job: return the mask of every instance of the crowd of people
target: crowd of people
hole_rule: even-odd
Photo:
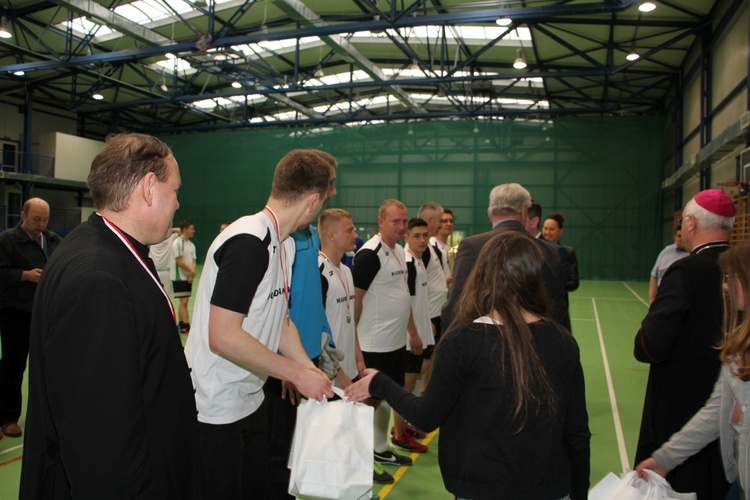
[[[337,159],[313,148],[292,150],[277,163],[269,197],[262,211],[224,224],[208,250],[194,291],[197,258],[191,220],[172,227],[181,180],[177,161],[163,141],[143,134],[111,135],[92,165],[88,180],[96,212],[62,240],[46,229],[50,206],[38,197],[27,200],[17,228],[0,233],[0,428],[7,437],[25,436],[20,498],[54,497],[251,498],[289,498],[287,461],[301,398],[333,398],[332,384],[345,389],[348,398],[374,407],[373,482],[393,483],[388,467],[413,465],[408,453],[426,453],[425,434],[440,428],[439,464],[446,489],[460,499],[585,499],[589,493],[590,435],[579,347],[571,332],[568,294],[580,286],[576,251],[561,243],[565,219],[559,212],[542,219],[542,207],[519,183],[500,184],[491,190],[487,207],[491,230],[462,239],[456,252],[449,243],[455,224],[453,211],[427,200],[412,218],[401,200],[384,199],[377,214],[378,233],[360,245],[350,270],[343,258],[355,250],[358,237],[350,211],[325,207],[336,194]],[[743,383],[750,379],[750,319],[743,314],[748,298],[750,243],[729,248],[728,237],[734,218],[734,202],[719,189],[701,191],[686,204],[680,226],[684,257],[658,269],[651,306],[635,339],[635,357],[651,366],[635,465],[641,474],[664,474],[677,491],[696,491],[699,498],[742,498],[750,476],[748,430],[743,418],[750,396]],[[29,384],[26,430],[20,429],[21,387],[28,352]],[[195,292],[192,327],[188,314],[188,298]],[[183,350],[179,333],[189,334]]]

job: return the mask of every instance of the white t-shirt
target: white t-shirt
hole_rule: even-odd
[[[448,287],[445,274],[444,274],[439,257],[432,245],[428,245],[427,249],[423,255],[422,261],[425,265],[427,275],[429,314],[430,318],[440,317],[443,306],[447,300],[448,296]]]
[[[185,350],[195,388],[199,422],[224,425],[237,421],[255,412],[264,399],[262,388],[268,375],[249,371],[212,352],[209,346],[208,330],[210,305],[245,314],[241,328],[273,352],[278,350],[284,320],[288,311],[288,303],[284,289],[289,286],[296,247],[292,238],[287,238],[280,246],[273,221],[264,211],[253,215],[240,218],[218,235],[208,250],[195,300],[193,323]]]
[[[451,248],[448,244],[443,243],[435,237],[431,237],[429,241],[429,246],[431,246],[439,256],[440,264],[446,279],[450,278],[452,274],[449,263],[449,253]]]
[[[190,240],[186,240],[181,237],[177,237],[172,243],[171,247],[173,271],[172,274],[172,280],[187,280],[189,274],[177,264],[175,259],[182,257],[183,261],[188,267],[192,267],[196,259],[196,249],[194,245]]]
[[[358,375],[355,354],[355,331],[354,322],[355,292],[351,270],[345,265],[341,264],[337,267],[330,262],[323,254],[319,254],[318,260],[323,291],[323,300],[328,321],[332,331],[333,340],[337,348],[344,352],[344,359],[340,366],[348,377],[352,379]]]
[[[172,244],[175,239],[180,237],[175,233],[171,233],[170,236],[160,243],[149,246],[149,256],[154,263],[160,281],[169,295],[171,292],[171,275],[170,271],[174,260],[172,257]]]
[[[429,286],[425,266],[421,259],[417,259],[408,249],[407,245],[406,259],[408,278],[408,283],[411,299],[412,314],[417,330],[419,336],[422,341],[423,347],[427,347],[435,344],[435,341],[430,318],[428,303],[428,290]],[[407,350],[411,350],[408,331],[406,337]]]
[[[381,240],[380,235],[376,235],[366,242],[356,254],[352,273],[355,287],[366,290],[357,331],[361,349],[366,352],[390,352],[403,348],[405,343],[404,333],[407,329],[410,311],[410,297],[406,281],[405,257],[403,248],[397,244],[392,249]]]

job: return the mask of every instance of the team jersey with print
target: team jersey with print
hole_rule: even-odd
[[[318,259],[320,271],[324,305],[328,322],[332,330],[332,337],[337,348],[343,351],[344,357],[341,367],[349,378],[357,377],[357,371],[355,355],[355,338],[354,315],[355,292],[351,270],[345,265],[335,266],[322,252]]]
[[[430,319],[428,299],[428,286],[429,288],[427,273],[423,261],[414,256],[408,249],[407,245],[406,259],[408,282],[413,319],[416,326],[418,334],[422,342],[424,348],[435,344],[434,335],[432,329],[432,323]],[[407,350],[411,350],[408,333],[407,331],[406,338]]]
[[[443,306],[447,300],[448,296],[448,288],[445,274],[444,273],[437,253],[432,245],[428,245],[422,257],[422,261],[425,267],[427,275],[428,299],[429,314],[430,318],[439,317]]]
[[[173,270],[172,277],[173,280],[186,280],[188,277],[188,273],[176,264],[176,259],[181,257],[187,267],[192,267],[192,266],[196,259],[196,248],[192,242],[181,237],[177,237],[172,243],[171,249]]]
[[[357,332],[361,350],[367,352],[389,352],[397,350],[405,346],[404,333],[408,325],[410,310],[410,298],[406,281],[405,255],[402,247],[397,244],[392,249],[382,241],[379,234],[366,241],[356,254],[352,273],[355,287],[366,291],[363,301]]]
[[[434,249],[437,254],[439,258],[440,265],[444,274],[447,280],[452,274],[449,264],[449,260],[448,259],[451,248],[450,246],[442,242],[435,237],[431,237],[429,241],[429,245]]]
[[[199,421],[212,424],[225,424],[235,422],[253,413],[264,400],[262,387],[268,375],[249,371],[212,352],[209,346],[209,313],[212,305],[243,314],[242,329],[273,352],[278,350],[283,324],[288,312],[288,304],[284,288],[289,286],[295,251],[294,241],[288,237],[280,245],[274,222],[264,211],[253,215],[240,218],[218,235],[208,250],[195,300],[193,323],[185,351],[196,391],[196,401]]]

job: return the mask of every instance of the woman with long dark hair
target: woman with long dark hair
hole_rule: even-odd
[[[421,398],[405,391],[386,376],[374,370],[366,370],[364,378],[345,391],[351,400],[360,401],[370,396],[386,400],[394,409],[417,427],[429,432],[440,426],[439,462],[446,489],[459,498],[545,500],[586,498],[589,484],[589,433],[582,372],[577,345],[569,332],[549,319],[541,274],[543,258],[536,242],[524,233],[504,233],[493,238],[484,246],[459,300],[456,318],[437,346],[432,378]]]
[[[719,439],[726,480],[732,483],[726,500],[750,499],[750,418],[744,418],[750,406],[750,313],[750,242],[745,241],[720,254],[719,263],[725,275],[725,338],[720,348],[723,365],[712,394],[702,409],[650,457],[635,467],[643,477],[651,470],[666,478],[668,472],[684,462],[715,440]]]

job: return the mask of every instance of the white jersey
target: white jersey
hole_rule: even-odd
[[[422,260],[426,268],[428,287],[428,296],[429,314],[430,318],[440,317],[443,305],[447,302],[448,294],[448,287],[445,275],[441,265],[440,258],[432,245],[428,245]]]
[[[355,287],[366,290],[357,330],[358,337],[362,351],[369,352],[390,352],[403,348],[405,344],[404,333],[408,325],[410,310],[410,297],[406,281],[405,257],[403,248],[397,244],[392,249],[381,240],[380,235],[376,235],[366,242],[356,254],[352,273]]]
[[[343,351],[344,357],[341,367],[348,377],[352,379],[358,375],[355,354],[355,335],[354,318],[355,296],[353,280],[351,270],[345,265],[335,266],[321,253],[318,259],[319,267],[321,274],[323,289],[323,298],[327,319],[332,331],[333,340],[337,348]]]
[[[225,424],[235,422],[255,412],[264,399],[262,388],[268,375],[249,371],[212,352],[209,346],[208,330],[210,306],[214,305],[245,314],[241,329],[275,353],[279,347],[283,323],[288,311],[288,303],[284,289],[288,287],[295,253],[295,245],[292,238],[287,238],[280,246],[274,223],[264,211],[253,215],[240,218],[218,235],[208,250],[195,301],[193,323],[185,350],[195,388],[199,422],[214,424]],[[238,282],[236,276],[243,273],[247,275],[244,282]],[[250,307],[242,312],[238,309],[248,302]],[[240,256],[236,252],[237,247],[244,251]],[[225,282],[230,282],[233,287],[225,287]]]
[[[426,269],[422,260],[415,257],[408,249],[407,245],[406,259],[408,278],[408,282],[413,319],[417,329],[418,334],[424,347],[435,345],[435,341],[430,318],[428,303],[428,289],[429,287]],[[408,331],[406,337],[407,350],[411,350]]]
[[[446,279],[450,278],[452,275],[452,273],[449,262],[449,255],[452,248],[447,244],[442,242],[435,237],[430,237],[429,244],[438,255],[442,269]]]
[[[188,267],[192,267],[196,259],[196,249],[194,245],[190,240],[186,240],[181,237],[177,237],[171,244],[172,263],[171,279],[176,281],[187,280],[189,274],[183,269],[177,265],[176,260],[180,256]]]
[[[171,247],[174,240],[180,236],[175,233],[171,233],[170,236],[160,243],[149,246],[149,256],[154,263],[157,273],[162,284],[166,289],[168,294],[171,293],[171,276],[170,271],[173,260]]]

